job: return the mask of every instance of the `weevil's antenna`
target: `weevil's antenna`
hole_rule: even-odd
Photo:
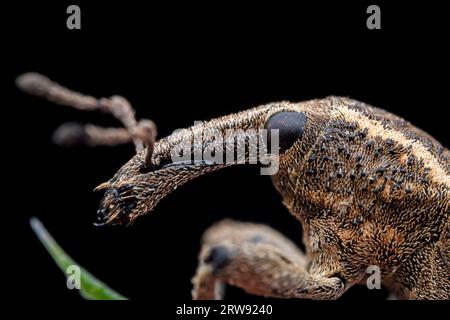
[[[148,169],[152,166],[152,157],[156,141],[157,131],[156,125],[153,121],[145,119],[140,121],[136,133],[136,137],[140,139],[144,144],[146,148],[145,164]]]
[[[81,110],[95,110],[100,109],[99,100],[91,96],[84,95],[80,93],[68,89],[52,81],[48,78],[38,73],[29,72],[21,75],[16,78],[16,86],[27,93],[35,96],[42,97],[57,104],[69,106]]]
[[[52,136],[52,140],[55,144],[70,147],[80,145],[84,145],[92,147],[99,146],[115,146],[132,142],[132,137],[126,128],[106,128],[90,124],[83,125],[83,124],[73,122],[69,122],[63,124],[55,130]]]
[[[41,97],[60,105],[66,105],[81,110],[90,111],[97,110],[109,113],[121,122],[125,128],[104,128],[90,124],[84,125],[69,123],[64,124],[57,129],[53,136],[53,141],[57,144],[71,146],[79,144],[84,144],[90,146],[105,145],[112,146],[126,143],[133,141],[136,148],[136,152],[140,152],[144,148],[144,144],[147,149],[146,154],[146,165],[150,166],[156,138],[156,126],[153,121],[144,119],[138,122],[135,117],[135,112],[130,103],[123,97],[115,95],[109,98],[97,98],[74,91],[62,86],[46,77],[38,73],[31,72],[20,75],[16,80],[16,84],[20,89],[29,94]]]

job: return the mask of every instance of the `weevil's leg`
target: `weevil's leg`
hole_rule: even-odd
[[[292,242],[274,230],[266,226],[248,223],[243,223],[226,220],[213,226],[205,233],[199,258],[200,262],[195,276],[192,281],[194,286],[192,293],[194,299],[223,299],[223,292],[222,287],[226,284],[237,286],[250,293],[270,297],[289,298],[332,299],[339,297],[344,291],[344,285],[338,277],[326,277],[307,273],[307,258]]]
[[[225,284],[220,280],[214,276],[214,271],[212,266],[208,264],[200,263],[197,269],[196,274],[192,280],[193,286],[192,292],[192,296],[194,300],[222,300],[224,296]]]
[[[399,300],[396,294],[394,293],[389,293],[388,298],[387,296],[386,300]]]

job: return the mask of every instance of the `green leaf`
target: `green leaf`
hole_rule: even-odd
[[[81,296],[86,299],[99,300],[127,300],[127,298],[116,292],[100,281],[86,270],[80,266],[69,256],[63,250],[48,232],[41,222],[36,218],[34,217],[30,219],[31,227],[38,238],[56,263],[66,276],[67,278],[66,270],[73,265],[80,267],[80,289],[79,291]]]

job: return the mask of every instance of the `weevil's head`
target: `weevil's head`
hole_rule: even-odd
[[[169,194],[179,186],[196,177],[237,163],[237,157],[230,163],[224,154],[219,162],[216,157],[212,159],[205,159],[203,152],[201,160],[192,156],[181,161],[173,156],[187,151],[194,154],[199,150],[202,152],[214,150],[214,154],[229,152],[231,146],[234,157],[240,141],[249,147],[251,139],[240,140],[242,135],[248,137],[248,132],[261,132],[252,130],[265,129],[269,139],[263,141],[272,156],[275,155],[279,169],[273,171],[273,179],[278,190],[283,194],[279,187],[282,180],[289,176],[293,166],[298,165],[309,150],[328,119],[329,100],[314,100],[301,103],[291,103],[285,102],[269,104],[199,124],[187,129],[179,130],[156,143],[153,154],[151,164],[146,164],[145,150],[135,156],[118,171],[112,179],[97,188],[106,190],[98,212],[101,222],[109,224],[127,224],[133,221],[138,217],[153,210],[160,200]],[[278,136],[274,143],[273,132]],[[258,155],[263,156],[258,148]],[[246,153],[247,160],[250,155]]]

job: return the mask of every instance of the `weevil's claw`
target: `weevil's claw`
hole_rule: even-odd
[[[100,209],[97,211],[97,217],[101,224],[124,224],[133,218],[131,214],[133,210],[136,206],[139,201],[133,193],[133,186],[129,184],[124,184],[117,188],[109,188],[105,193],[100,205]]]
[[[96,187],[95,187],[93,191],[96,192],[107,189],[111,187],[111,183],[109,181],[105,181],[107,182],[102,183]]]

